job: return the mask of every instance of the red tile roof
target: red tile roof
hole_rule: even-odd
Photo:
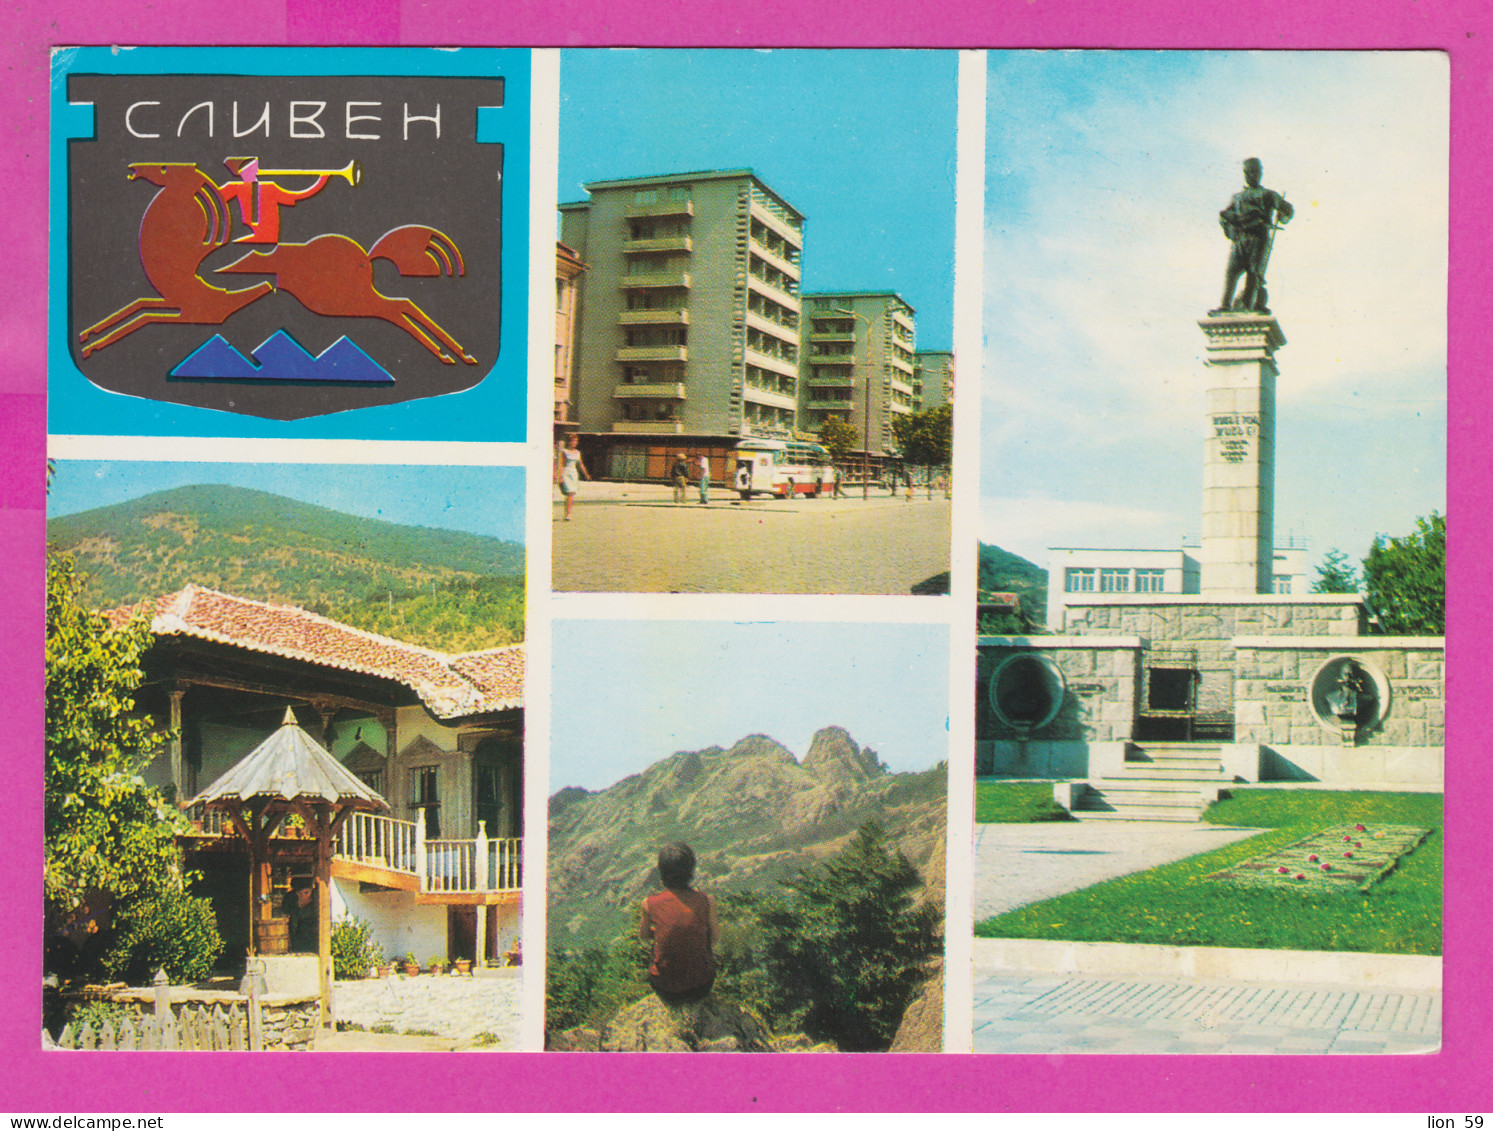
[[[293,606],[265,603],[231,595],[194,584],[142,606],[152,613],[151,630],[157,637],[180,636],[211,641],[249,650],[389,679],[410,687],[437,718],[452,718],[523,707],[524,645],[519,645],[453,656],[358,629]],[[111,611],[110,618],[118,622],[142,610],[141,606]]]

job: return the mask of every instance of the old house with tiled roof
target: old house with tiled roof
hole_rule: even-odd
[[[153,639],[136,705],[174,730],[168,750],[147,769],[147,779],[184,803],[239,762],[281,725],[288,707],[301,728],[389,804],[390,815],[358,814],[341,828],[333,865],[333,915],[353,914],[368,921],[386,953],[486,958],[496,962],[516,949],[518,940],[523,781],[522,751],[524,646],[450,655],[364,631],[296,607],[249,600],[194,584],[143,606],[114,612],[115,620],[142,612],[149,615]],[[247,867],[232,838],[209,822],[190,846],[190,862],[206,874],[230,953],[242,954],[250,941]],[[279,899],[297,882],[298,849],[292,836],[283,843],[273,882]]]

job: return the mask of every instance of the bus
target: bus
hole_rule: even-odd
[[[736,445],[736,461],[732,485],[745,500],[756,494],[770,494],[779,498],[801,495],[818,497],[822,490],[834,490],[836,472],[825,449],[818,443],[764,439],[745,439]]]

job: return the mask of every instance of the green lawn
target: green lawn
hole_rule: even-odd
[[[1024,823],[1072,819],[1068,812],[1053,801],[1053,788],[1050,782],[977,782],[975,789],[976,808],[975,823]]]
[[[1442,795],[1291,790],[1239,790],[1207,811],[1206,821],[1267,828],[1272,831],[1214,851],[1012,911],[976,924],[976,937],[1019,938],[1432,955],[1442,953]],[[1325,826],[1343,822],[1388,823],[1432,827],[1430,838],[1402,859],[1399,867],[1367,892],[1316,895],[1300,890],[1243,887],[1204,879],[1208,874],[1303,838]]]

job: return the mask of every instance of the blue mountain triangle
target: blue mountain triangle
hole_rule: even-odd
[[[253,351],[252,361],[217,333],[171,371],[171,377],[205,380],[338,382],[343,383],[393,383],[393,376],[344,335],[315,358],[284,330],[279,330]]]
[[[259,377],[259,368],[219,334],[215,335],[177,365],[170,374],[173,378],[204,379],[252,380]]]

